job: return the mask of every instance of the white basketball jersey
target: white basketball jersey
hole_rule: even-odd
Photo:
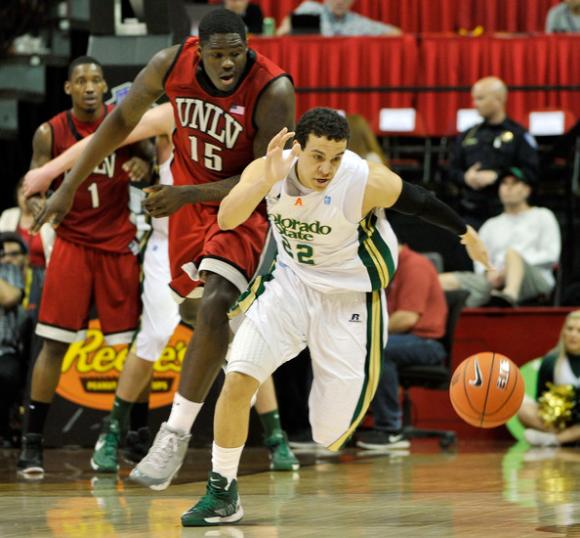
[[[385,216],[383,209],[375,209],[363,218],[362,205],[369,174],[368,163],[351,151],[346,151],[336,175],[324,191],[312,191],[302,195],[291,195],[296,181],[293,167],[290,176],[275,184],[266,198],[269,218],[278,249],[277,262],[290,267],[304,284],[323,293],[339,293],[347,290],[365,292],[385,288],[395,272],[398,255],[397,241],[393,231]]]
[[[170,167],[172,159],[172,156],[161,164],[159,166],[159,184],[173,186],[173,179]],[[151,219],[153,231],[153,235],[160,236],[167,240],[168,235],[168,217],[163,217],[161,218],[153,218]]]

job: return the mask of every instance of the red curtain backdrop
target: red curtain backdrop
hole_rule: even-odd
[[[251,47],[262,53],[275,62],[292,75],[296,87],[351,87],[410,86],[416,83],[418,55],[417,43],[414,37],[408,35],[394,38],[332,38],[310,37],[254,38],[250,43]],[[411,107],[413,102],[413,94],[400,92],[344,93],[334,92],[332,93],[303,93],[298,96],[297,113],[301,114],[306,110],[315,106],[327,106],[365,115],[372,123],[373,127],[378,128],[378,111],[385,107]]]
[[[406,32],[416,33],[431,32],[454,32],[461,28],[472,29],[479,25],[483,26],[486,32],[506,31],[511,32],[543,32],[547,11],[554,5],[558,4],[561,0],[356,0],[353,5],[353,10],[371,18],[396,25]],[[279,22],[302,2],[300,0],[253,0],[262,7],[265,16],[273,17]]]
[[[470,86],[481,77],[492,75],[498,76],[510,86],[533,85],[580,85],[580,51],[580,38],[572,35],[553,36],[543,35],[529,38],[519,37],[504,38],[496,37],[486,37],[475,39],[456,37],[426,36],[421,42],[418,78],[418,86]],[[455,132],[456,112],[458,108],[471,108],[471,99],[468,92],[429,92],[418,94],[416,104],[423,118],[427,132],[433,134],[449,134]],[[512,91],[508,99],[508,113],[512,118],[526,124],[529,111],[550,107],[568,109],[580,118],[580,102],[577,91]]]
[[[297,88],[359,87],[470,86],[481,77],[492,75],[499,76],[509,85],[580,85],[580,36],[566,35],[541,35],[533,37],[498,37],[466,38],[453,36],[427,35],[418,41],[412,35],[391,38],[329,38],[315,37],[253,38],[250,43],[253,48],[263,53],[291,74]],[[364,115],[378,133],[378,114],[382,107],[417,107],[425,133],[433,135],[455,134],[457,108],[471,108],[470,92],[453,91],[419,93],[395,92],[360,92],[298,93],[297,114],[315,106],[328,106]],[[508,101],[508,112],[515,119],[526,124],[529,111],[549,107],[567,109],[580,118],[580,102],[577,91],[512,91]]]

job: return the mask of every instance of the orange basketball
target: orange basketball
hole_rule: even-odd
[[[482,352],[467,358],[456,369],[452,377],[450,385],[450,400],[457,414],[468,423],[474,426],[484,428],[492,428],[505,423],[519,410],[524,396],[525,387],[523,378],[517,366],[508,358],[498,353],[490,352]]]

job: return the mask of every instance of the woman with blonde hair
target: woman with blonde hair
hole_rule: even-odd
[[[518,413],[518,418],[529,429],[525,429],[524,435],[529,444],[536,446],[557,446],[580,441],[580,424],[574,416],[574,409],[572,409],[572,424],[567,424],[565,428],[560,430],[546,424],[541,416],[538,400],[552,389],[548,384],[558,387],[565,385],[571,386],[575,391],[576,408],[578,405],[578,400],[580,393],[580,310],[575,310],[567,316],[561,331],[559,341],[556,347],[543,358],[538,373],[536,400],[526,397]]]
[[[356,114],[351,115],[346,115],[350,130],[350,139],[348,145],[348,149],[359,155],[359,156],[372,162],[376,162],[381,164],[388,165],[388,161],[379,143],[366,119],[362,115]]]

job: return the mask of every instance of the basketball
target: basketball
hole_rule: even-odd
[[[523,400],[525,389],[524,381],[518,367],[508,358],[498,353],[490,352],[483,352],[471,356],[464,360],[457,368],[452,377],[450,385],[450,399],[453,406],[458,415],[469,424],[482,428],[492,428],[504,424],[519,410]]]

